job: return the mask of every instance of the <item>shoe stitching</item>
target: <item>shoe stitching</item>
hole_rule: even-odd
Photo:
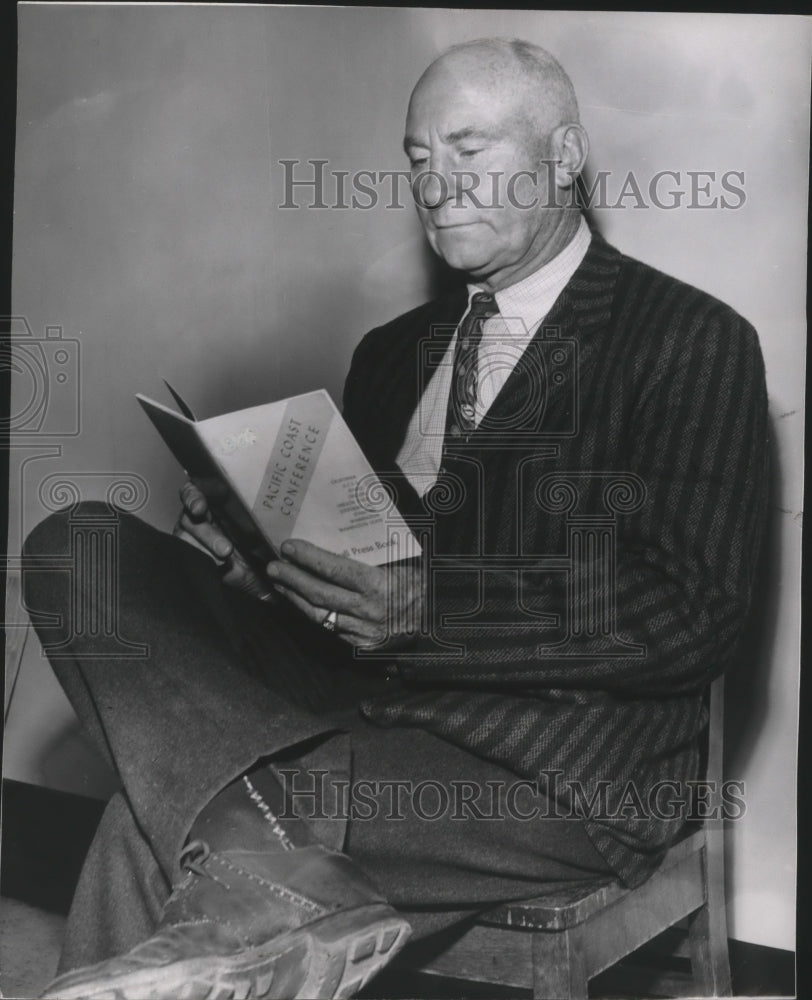
[[[185,909],[186,901],[182,897],[196,877],[206,877],[221,885],[228,891],[232,889],[230,885],[212,871],[212,865],[217,864],[241,877],[264,887],[286,902],[301,907],[313,915],[320,916],[330,909],[279,883],[272,882],[229,861],[221,854],[211,851],[204,841],[193,841],[184,848],[181,854],[181,862],[187,869],[187,875],[183,883],[175,888],[171,896]]]
[[[236,925],[227,919],[219,917],[215,918],[204,916],[196,919],[187,919],[175,924],[169,924],[166,929],[179,929],[185,927],[208,925],[221,926],[231,930],[241,944],[243,949],[248,948],[253,946],[249,937]]]
[[[190,886],[194,880],[195,876],[190,872],[186,872],[180,882],[173,885],[171,893],[167,902],[173,901],[178,898],[180,894]]]
[[[295,845],[288,837],[275,814],[272,811],[260,793],[251,782],[247,775],[243,775],[243,781],[248,791],[250,799],[254,802],[266,821],[270,824],[274,834],[280,842],[284,850],[290,851],[295,849]]]
[[[242,868],[230,862],[220,854],[212,853],[209,860],[217,863],[233,872],[270,890],[286,901],[300,906],[316,916],[328,912],[327,908],[279,883],[272,882]]]

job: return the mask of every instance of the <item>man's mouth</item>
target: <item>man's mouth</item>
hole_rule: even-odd
[[[437,222],[435,219],[432,224],[436,230],[449,230],[466,228],[481,224],[480,220],[476,220],[464,222]]]

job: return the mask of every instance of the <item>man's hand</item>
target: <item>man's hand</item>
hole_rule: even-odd
[[[180,490],[182,509],[173,532],[175,536],[198,548],[215,560],[222,569],[222,579],[227,584],[263,600],[273,600],[273,593],[268,586],[251,568],[224,533],[212,515],[206,493],[192,482],[187,482]],[[224,488],[219,484],[207,481],[204,485],[209,496],[216,496],[218,489]]]
[[[420,559],[379,567],[371,566],[331,553],[301,539],[284,542],[281,548],[282,559],[268,564],[267,573],[276,590],[283,594],[313,622],[321,624],[330,611],[337,611],[336,634],[357,648],[397,644],[418,631],[422,617],[424,594],[422,569]]]

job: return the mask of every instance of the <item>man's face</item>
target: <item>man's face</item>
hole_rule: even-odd
[[[544,160],[551,158],[549,136],[540,137],[522,108],[527,101],[520,88],[477,82],[475,67],[455,62],[446,68],[437,63],[417,86],[409,106],[404,146],[411,162],[413,187],[421,221],[433,250],[452,267],[466,272],[474,279],[492,289],[502,288],[537,269],[550,255],[544,252],[560,223],[561,209],[550,207],[556,192]]]

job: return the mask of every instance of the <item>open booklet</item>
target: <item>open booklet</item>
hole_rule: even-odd
[[[258,567],[278,555],[281,544],[288,538],[301,538],[323,548],[375,566],[420,555],[420,545],[389,498],[327,391],[321,390],[197,421],[185,401],[166,383],[182,413],[137,394],[139,402],[187,474],[206,493],[212,509],[238,550]]]

